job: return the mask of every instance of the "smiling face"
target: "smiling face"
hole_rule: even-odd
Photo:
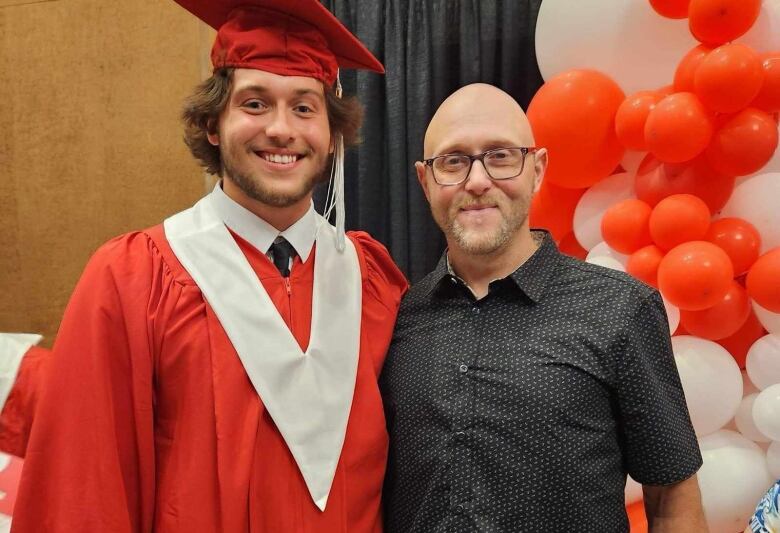
[[[208,135],[209,141],[220,149],[224,177],[231,182],[248,198],[270,208],[286,208],[300,206],[301,210],[308,208],[313,187],[323,176],[331,146],[331,137],[323,85],[312,77],[282,76],[263,71],[250,69],[236,69],[233,74],[233,87],[227,104],[220,116],[216,132]]]
[[[418,178],[430,204],[433,217],[446,236],[449,248],[458,250],[468,255],[492,254],[506,248],[521,231],[528,232],[528,213],[532,196],[543,173],[546,155],[543,149],[535,155],[528,154],[522,174],[514,178],[497,181],[491,179],[479,161],[473,163],[468,179],[459,185],[441,186],[434,181],[431,168],[420,162],[416,164]],[[451,153],[474,155],[494,148],[511,147],[533,147],[534,143],[529,123],[521,108],[509,95],[490,85],[476,84],[462,88],[452,95],[440,106],[430,124],[425,136],[425,158]]]

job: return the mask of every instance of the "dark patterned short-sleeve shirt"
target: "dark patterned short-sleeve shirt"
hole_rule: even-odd
[[[702,462],[673,357],[664,307],[657,291],[624,274],[561,255],[547,234],[536,253],[510,276],[491,282],[487,296],[477,300],[461,280],[449,273],[445,255],[432,273],[412,288],[403,300],[393,341],[381,378],[391,444],[385,491],[386,533],[578,531],[599,533],[629,531],[624,502],[626,472],[642,484],[663,485],[685,480],[697,471]]]

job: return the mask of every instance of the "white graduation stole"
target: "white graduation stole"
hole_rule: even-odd
[[[325,509],[344,441],[355,385],[360,344],[362,289],[360,266],[354,245],[348,238],[343,252],[336,251],[336,230],[318,214],[315,254],[311,332],[308,349],[303,352],[216,210],[210,194],[190,208],[165,220],[165,234],[175,255],[194,280],[219,319],[238,355],[254,387],[282,435],[298,466],[314,502],[321,511]]]

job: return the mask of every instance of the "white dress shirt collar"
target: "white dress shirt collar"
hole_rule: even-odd
[[[282,236],[292,245],[302,262],[306,262],[311,252],[315,240],[317,229],[317,220],[315,211],[312,203],[305,214],[287,229],[281,232],[264,220],[242,206],[226,195],[222,189],[220,181],[215,187],[212,193],[213,204],[220,218],[224,221],[228,228],[240,236],[261,252],[267,254],[272,244],[277,237]]]

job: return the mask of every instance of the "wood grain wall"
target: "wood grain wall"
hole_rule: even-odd
[[[168,215],[187,207],[203,194],[206,180],[183,144],[179,114],[182,100],[210,70],[207,59],[213,33],[171,0],[0,0],[0,331],[43,333],[47,347],[53,341],[64,307],[89,256],[101,243],[118,234],[159,223]]]

